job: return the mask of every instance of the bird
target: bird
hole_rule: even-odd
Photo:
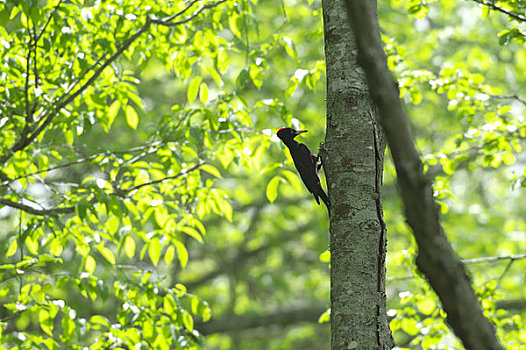
[[[318,205],[320,204],[319,199],[320,197],[326,205],[330,217],[330,202],[329,198],[322,188],[318,174],[321,164],[317,164],[320,157],[312,152],[306,145],[293,139],[297,136],[308,131],[309,130],[298,130],[288,127],[283,127],[278,130],[276,134],[288,148],[296,168],[309,192],[313,194]]]

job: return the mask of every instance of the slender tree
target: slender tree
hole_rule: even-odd
[[[386,230],[383,218],[381,194],[385,141],[376,121],[377,114],[370,97],[365,76],[358,65],[356,54],[357,47],[345,14],[344,3],[339,0],[324,0],[323,5],[326,62],[327,70],[327,133],[322,154],[329,188],[333,214],[331,218],[330,239],[331,263],[331,339],[332,349],[390,349],[393,343],[385,311],[385,272]]]

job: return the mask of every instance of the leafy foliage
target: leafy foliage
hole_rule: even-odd
[[[328,279],[327,224],[324,209],[314,205],[293,171],[288,154],[272,136],[272,129],[286,125],[310,129],[304,141],[313,149],[323,136],[323,38],[320,2],[208,1],[64,1],[0,1],[0,59],[5,63],[0,86],[0,185],[0,343],[7,348],[214,348],[324,348],[328,341],[328,324],[297,324],[249,333],[232,333],[237,317],[263,316],[292,307],[307,311],[318,307],[321,321],[328,321]],[[433,176],[446,230],[461,258],[524,254],[525,225],[521,199],[526,181],[522,152],[525,133],[523,91],[526,59],[520,20],[493,7],[523,16],[522,2],[495,2],[492,6],[473,3],[396,1],[379,3],[380,19],[390,66],[396,73],[429,176]],[[401,348],[430,349],[458,346],[447,328],[439,302],[414,267],[414,247],[395,196],[392,164],[386,163],[384,210],[389,234],[388,275],[388,307],[395,339]],[[516,348],[525,341],[524,312],[502,308],[509,301],[523,300],[524,259],[504,259],[468,265],[485,310],[508,348]]]

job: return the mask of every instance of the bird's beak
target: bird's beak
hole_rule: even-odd
[[[308,130],[298,130],[296,131],[295,132],[295,136],[299,135],[300,134],[308,132]]]

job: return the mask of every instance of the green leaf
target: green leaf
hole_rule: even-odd
[[[13,237],[12,240],[11,244],[10,244],[8,249],[6,253],[6,257],[10,257],[14,255],[16,252],[18,247],[18,243],[16,237]]]
[[[327,263],[331,263],[330,262],[331,257],[330,250],[326,250],[326,251],[321,254],[320,254],[319,258],[321,262]]]
[[[251,79],[254,84],[258,89],[262,87],[264,75],[263,72],[263,68],[254,64],[251,64],[249,70],[249,74]]]
[[[164,259],[167,264],[169,264],[172,262],[175,255],[175,249],[173,245],[170,245],[167,249],[164,255]]]
[[[189,313],[182,310],[182,317],[183,323],[185,327],[188,331],[192,331],[194,326],[194,322],[192,317]]]
[[[107,329],[110,327],[110,323],[107,318],[101,315],[95,315],[90,318],[90,324],[94,325],[95,324],[103,327],[99,327],[95,329]]]
[[[298,192],[301,192],[302,188],[301,182],[296,174],[291,171],[287,170],[283,170],[282,173],[293,186]]]
[[[218,178],[221,178],[221,174],[217,168],[211,165],[207,164],[203,164],[201,167],[202,170]]]
[[[203,81],[200,85],[199,94],[200,99],[202,103],[206,105],[208,102],[209,96],[207,84],[204,82]]]
[[[73,145],[74,137],[73,131],[70,129],[68,129],[64,131],[64,134],[66,141],[69,145]]]
[[[103,257],[109,262],[113,265],[115,265],[115,258],[111,250],[107,248],[102,245],[98,246],[97,247],[97,248]]]
[[[431,299],[425,299],[423,300],[422,300],[417,303],[417,307],[419,311],[426,315],[430,315],[435,309],[436,305],[434,301]]]
[[[296,76],[292,76],[285,90],[285,96],[288,100],[296,90],[299,85],[299,81]]]
[[[221,200],[220,203],[218,203],[220,206],[221,211],[225,218],[230,222],[232,222],[232,218],[233,212],[232,208],[230,204],[227,200]]]
[[[109,131],[114,121],[121,106],[121,102],[119,100],[115,100],[109,108],[108,111],[108,115],[107,130],[105,131]]]
[[[178,259],[180,263],[183,268],[187,265],[188,259],[188,252],[186,248],[183,243],[179,242],[180,241],[175,241],[174,243],[177,250]]]
[[[182,228],[181,226],[181,231],[194,238],[200,242],[202,242],[202,238],[201,236],[196,229],[187,226],[183,226]]]
[[[136,246],[134,239],[130,236],[129,235],[125,237],[124,246],[125,252],[129,259],[134,257]]]
[[[227,148],[225,148],[217,152],[217,155],[221,163],[225,169],[228,168],[234,157],[234,153],[229,149]]]
[[[411,318],[404,318],[402,321],[401,327],[403,331],[412,336],[418,334],[419,330],[417,326],[417,322],[415,319]]]
[[[85,270],[89,273],[93,273],[95,270],[96,266],[96,262],[94,258],[90,255],[87,255],[85,259]]]
[[[331,309],[328,309],[319,317],[318,322],[320,324],[325,323],[330,321],[330,319]]]
[[[502,153],[502,158],[503,162],[507,165],[511,165],[511,164],[515,163],[516,160],[514,155],[509,151],[506,151]]]
[[[248,68],[243,68],[239,73],[236,79],[236,84],[240,89],[244,88],[251,79]]]
[[[201,76],[198,76],[194,77],[189,85],[187,93],[187,98],[190,103],[191,103],[196,99],[201,81],[202,81],[202,77]]]
[[[107,229],[110,234],[113,235],[116,233],[119,227],[120,222],[119,218],[115,216],[112,216],[107,220],[106,225]]]
[[[62,319],[61,324],[63,332],[62,333],[61,338],[66,344],[70,342],[72,340],[75,333],[75,329],[76,329],[75,323],[70,317],[67,313]]]
[[[162,228],[166,225],[169,218],[169,215],[166,208],[162,206],[159,206],[155,208],[155,219],[157,224]]]
[[[137,114],[135,110],[132,106],[128,105],[126,107],[126,119],[128,124],[131,128],[135,130],[137,127],[139,119]]]
[[[48,311],[44,309],[40,309],[39,312],[38,317],[41,329],[47,334],[51,336],[53,336],[53,320]]]
[[[276,200],[278,192],[278,186],[281,179],[279,176],[274,176],[269,182],[266,189],[266,195],[268,200],[272,203]]]
[[[217,52],[216,61],[216,66],[217,68],[221,74],[225,74],[228,68],[229,63],[228,58],[228,56],[225,48],[221,47],[220,47]],[[217,77],[215,79],[217,84]],[[218,85],[220,86],[219,82]]]
[[[291,38],[287,36],[283,36],[282,40],[285,44],[285,49],[288,55],[296,60],[298,59],[298,55],[294,44]]]
[[[240,25],[242,25],[242,21],[240,16],[238,14],[234,13],[230,15],[228,19],[229,27],[232,32],[236,37],[241,38],[241,33],[239,29]]]
[[[155,237],[149,244],[148,254],[154,266],[157,266],[161,253],[161,244],[159,238]]]
[[[10,12],[8,8],[4,6],[2,10],[0,12],[0,26],[4,27],[9,21],[10,13]]]

